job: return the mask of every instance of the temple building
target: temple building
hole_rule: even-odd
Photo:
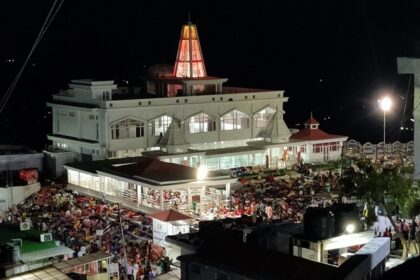
[[[52,133],[47,136],[52,143],[51,147],[45,151],[49,166],[54,166],[58,175],[63,172],[62,166],[68,162],[98,160],[142,156],[154,157],[164,161],[194,167],[205,164],[209,170],[221,170],[244,166],[284,167],[299,160],[310,161],[334,160],[340,157],[342,144],[348,137],[327,134],[319,129],[319,123],[312,117],[307,121],[303,130],[293,134],[283,119],[284,111],[283,106],[288,99],[282,90],[268,90],[225,86],[227,78],[208,76],[196,26],[189,22],[182,27],[174,68],[167,65],[156,65],[149,68],[148,74],[139,85],[116,86],[113,81],[84,79],[72,80],[68,88],[57,93],[47,105],[52,108]]]

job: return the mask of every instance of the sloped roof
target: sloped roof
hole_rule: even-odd
[[[192,219],[192,217],[186,215],[178,212],[174,210],[170,209],[171,210],[167,210],[159,212],[154,213],[149,215],[149,217],[160,220],[161,221],[168,222],[175,221]]]
[[[346,138],[347,136],[329,134],[325,132],[320,129],[315,129],[305,128],[294,134],[292,134],[290,138],[296,140],[320,140],[331,139],[342,138]]]
[[[315,124],[319,124],[317,125],[321,124],[311,115],[311,117],[307,120],[306,120],[304,124],[310,124],[308,125]]]
[[[275,139],[278,138],[286,137],[290,136],[291,133],[284,121],[284,120],[279,118],[279,113],[277,109],[267,126],[267,128],[262,131],[259,135],[260,136],[267,138]]]
[[[161,139],[159,143],[160,146],[171,146],[188,145],[188,143],[185,138],[184,134],[179,125],[178,119],[174,118],[173,119],[169,126],[167,130]]]
[[[304,123],[306,125],[304,129],[303,129],[298,132],[291,135],[290,139],[299,140],[306,140],[304,141],[313,140],[323,140],[330,139],[343,138],[347,138],[347,136],[329,134],[318,128],[318,127],[320,123],[313,117],[311,112],[310,118]],[[316,128],[311,128],[311,125],[317,125]]]
[[[139,157],[141,158],[137,158],[137,162],[131,164],[117,165],[111,165],[97,170],[112,173],[116,175],[136,180],[140,179],[141,181],[152,182],[158,184],[164,184],[169,182],[184,181],[192,181],[196,180],[196,168],[192,168],[190,167],[161,161],[155,158]]]

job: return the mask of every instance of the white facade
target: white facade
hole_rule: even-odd
[[[189,22],[182,27],[179,48],[174,70],[167,66],[157,65],[149,69],[149,75],[143,82],[143,87],[118,87],[111,81],[72,80],[67,89],[53,96],[53,101],[47,104],[52,108],[53,126],[52,132],[47,138],[53,142],[53,149],[72,151],[76,154],[78,160],[95,160],[139,156],[147,152],[165,161],[192,166],[206,164],[212,169],[225,169],[248,165],[264,165],[270,167],[284,166],[300,155],[309,160],[334,160],[340,153],[332,153],[328,156],[301,153],[295,141],[290,141],[291,132],[283,120],[283,105],[288,99],[281,90],[264,90],[223,86],[228,79],[207,76],[196,26]],[[338,137],[335,141],[344,142],[347,137]],[[290,151],[290,156],[285,155],[284,149]],[[311,141],[303,145],[312,145]]]
[[[340,137],[336,139],[300,141],[289,140],[290,132],[282,137],[262,135],[278,111],[276,121],[287,129],[283,119],[283,103],[287,101],[283,91],[260,91],[245,89],[234,93],[193,96],[150,98],[118,100],[101,100],[84,98],[80,96],[93,92],[97,82],[80,80],[71,82],[71,88],[54,96],[54,100],[47,104],[52,108],[53,120],[53,131],[47,138],[53,141],[53,148],[75,152],[79,160],[87,159],[98,160],[108,158],[121,158],[141,155],[147,151],[162,150],[158,157],[164,161],[193,166],[204,163],[211,169],[227,169],[241,166],[256,165],[266,165],[280,167],[285,165],[284,150],[288,151],[288,160],[293,163],[300,148],[304,161],[319,161],[334,160],[340,158],[342,143],[347,137]],[[187,144],[188,149],[179,149],[178,153],[164,153],[166,147],[159,147],[159,141],[168,129],[174,117],[179,123],[179,128]],[[315,153],[312,144],[335,143],[338,148],[323,148],[322,153]],[[112,81],[101,82],[101,90],[106,83],[111,94],[105,98],[112,99],[112,93],[115,88]],[[79,84],[90,86],[90,91],[79,91]],[[237,151],[237,147],[244,147],[242,151]],[[265,145],[254,145],[259,141]]]
[[[258,139],[258,133],[262,130],[257,125],[256,115],[262,110],[269,108],[282,110],[283,104],[289,98],[283,97],[283,91],[250,91],[241,93],[175,97],[121,100],[104,100],[90,99],[81,96],[94,91],[97,82],[87,81],[72,81],[70,89],[54,96],[54,101],[47,104],[52,108],[53,120],[53,131],[47,138],[53,141],[54,148],[73,151],[79,155],[79,160],[82,160],[82,155],[90,157],[94,160],[109,158],[116,158],[141,155],[143,151],[158,149],[158,142],[174,117],[182,121],[180,126],[186,140],[191,148],[195,150],[204,150],[229,147],[246,146],[246,141]],[[185,121],[195,116],[199,117],[204,115],[211,119],[212,129],[207,128],[209,121],[198,123],[194,129],[189,121],[186,125]],[[235,118],[233,124],[225,122],[226,116]],[[108,81],[109,93],[115,88],[112,81]],[[90,85],[91,91],[84,90],[86,85]],[[121,126],[128,126],[123,133]],[[243,114],[242,120],[236,116]],[[117,124],[119,130],[117,135],[116,130]],[[84,86],[79,89],[79,83]]]
[[[69,187],[88,195],[111,201],[122,203],[127,207],[141,211],[144,213],[152,213],[172,209],[188,215],[193,213],[203,215],[212,207],[226,205],[230,192],[231,184],[236,183],[237,179],[226,176],[213,179],[197,180],[198,179],[180,180],[163,183],[155,182],[149,178],[143,178],[139,176],[128,176],[126,173],[119,176],[109,172],[107,168],[102,171],[100,166],[94,171],[70,165],[64,165],[67,170]],[[122,166],[134,163],[120,159],[118,163],[110,164],[109,168]],[[173,172],[180,172],[175,170]],[[161,163],[167,165],[167,163]]]
[[[165,240],[166,236],[175,235],[180,233],[184,234],[189,233],[190,226],[190,222],[185,221],[185,223],[184,224],[178,221],[172,223],[153,218],[153,240],[154,244],[157,244],[163,246],[167,246],[167,242]]]

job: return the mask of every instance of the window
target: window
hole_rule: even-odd
[[[206,165],[208,170],[218,170],[219,168],[219,158],[209,158],[207,159],[206,160]]]
[[[227,156],[225,157],[221,157],[220,160],[220,169],[224,170],[225,169],[229,169],[233,167],[233,157],[231,156]]]
[[[145,133],[145,129],[144,122],[128,118],[111,125],[111,137],[112,139],[116,139],[137,138],[144,137]]]
[[[215,119],[204,113],[200,113],[186,119],[184,128],[184,132],[187,133],[196,133],[214,131],[216,128],[216,124]]]
[[[249,116],[245,113],[241,112],[237,110],[234,110],[227,113],[220,118],[221,122],[221,130],[235,130],[244,129],[249,127]]]
[[[330,145],[330,151],[338,151],[339,149],[339,142],[332,142],[328,144]]]
[[[95,118],[96,117],[92,114],[89,114],[89,117],[88,117],[90,120],[94,120]]]
[[[57,147],[63,149],[68,149],[68,144],[64,143],[61,143],[57,142]]]
[[[71,111],[69,111],[68,114],[69,117],[75,117],[75,112]]]
[[[63,110],[61,110],[61,115],[63,116],[67,116],[67,111]]]
[[[313,144],[313,153],[319,153],[323,150],[322,149],[323,144]]]
[[[272,118],[276,111],[273,108],[269,107],[265,107],[265,108],[257,112],[254,116],[254,122],[256,127],[259,128],[265,128],[269,125],[268,124]]]
[[[172,118],[166,115],[161,116],[149,122],[150,131],[151,135],[156,136],[163,135],[167,130],[169,126],[172,121]]]

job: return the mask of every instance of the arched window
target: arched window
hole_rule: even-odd
[[[169,126],[172,121],[172,119],[171,117],[166,115],[163,115],[150,121],[149,126],[151,135],[155,136],[159,136],[165,134]]]
[[[145,127],[144,122],[129,118],[127,118],[122,120],[111,125],[111,138],[114,139],[118,139],[137,138],[144,137],[145,133],[144,128],[145,130]]]
[[[272,108],[268,106],[266,107],[254,114],[254,123],[257,128],[266,128],[272,117],[275,113],[276,112],[275,109]]]
[[[194,133],[207,132],[214,131],[216,128],[216,124],[215,119],[210,116],[207,114],[201,112],[201,113],[194,115],[190,117],[185,120],[184,131],[186,133]]]
[[[245,129],[249,127],[249,117],[247,114],[237,110],[232,110],[224,115],[220,118],[221,124],[221,130],[234,130]]]

